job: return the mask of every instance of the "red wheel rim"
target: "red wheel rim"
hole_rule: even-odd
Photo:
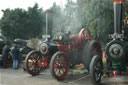
[[[55,74],[58,79],[63,79],[66,75],[68,71],[69,67],[69,61],[66,55],[62,54],[60,54],[56,56],[54,63],[54,72]]]
[[[40,74],[38,73],[42,72],[43,67],[42,66],[42,62],[45,62],[45,60],[44,56],[42,56],[38,53],[35,52],[35,53],[30,54],[29,59],[28,57],[27,63],[28,71],[32,74]]]

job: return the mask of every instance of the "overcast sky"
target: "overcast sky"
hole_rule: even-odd
[[[39,5],[39,7],[41,7],[45,10],[52,6],[53,2],[56,2],[56,4],[62,6],[60,7],[64,7],[64,5],[65,5],[67,0],[1,0],[0,3],[0,19],[2,15],[3,14],[1,10],[8,8],[12,9],[17,8],[22,8],[27,9],[27,7],[30,7],[31,5],[31,7],[36,3],[40,4]]]

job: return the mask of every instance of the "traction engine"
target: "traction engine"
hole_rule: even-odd
[[[27,56],[25,60],[25,67],[27,72],[32,75],[36,75],[40,74],[43,70],[44,68],[48,68],[50,65],[50,71],[52,75],[55,79],[60,80],[64,79],[68,72],[69,68],[70,67],[74,66],[74,65],[82,63],[86,64],[87,69],[88,68],[91,60],[91,56],[89,59],[88,56],[96,54],[96,53],[100,55],[102,54],[100,43],[95,40],[91,40],[92,38],[90,32],[85,28],[83,28],[79,33],[79,34],[62,33],[58,33],[50,40],[45,41],[40,45],[39,50],[40,51],[31,51]],[[88,49],[88,46],[92,48],[90,49]],[[89,51],[87,50],[91,50],[91,52]],[[87,54],[90,53],[90,55]],[[90,45],[91,43],[91,47]]]
[[[128,43],[127,39],[126,30],[128,31],[128,29],[126,25],[123,26],[122,23],[122,2],[123,4],[124,0],[115,0],[113,1],[114,11],[114,33],[111,35],[109,35],[109,38],[111,38],[111,40],[106,46],[107,63],[106,72],[104,71],[106,70],[103,71],[103,67],[102,56],[98,55],[94,55],[92,59],[90,64],[90,68],[89,68],[92,81],[93,81],[94,85],[100,85],[102,76],[103,76],[103,73],[109,73],[108,74],[109,77],[110,72],[113,72],[115,75],[116,78],[116,75],[121,74],[121,72],[123,72],[127,70],[128,62],[127,51],[128,53]]]

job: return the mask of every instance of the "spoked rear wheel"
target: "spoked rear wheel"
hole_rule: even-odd
[[[103,74],[103,68],[102,59],[97,55],[96,55],[92,58],[92,62],[91,60],[89,71],[90,69],[90,74],[92,81],[94,85],[100,85],[102,76]]]
[[[52,75],[55,79],[60,80],[64,79],[68,72],[69,66],[69,62],[68,58],[64,52],[59,52],[61,51],[57,52],[53,55],[51,60],[50,63],[50,70]]]
[[[32,51],[26,56],[25,63],[25,68],[27,72],[33,76],[38,75],[41,71],[42,73],[43,68],[42,63],[46,61],[45,60],[44,56],[41,55],[39,51]]]

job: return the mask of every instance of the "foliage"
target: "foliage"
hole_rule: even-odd
[[[97,37],[99,37],[101,41],[102,41],[106,42],[107,40],[108,34],[112,33],[113,32],[112,28],[113,30],[113,7],[112,2],[111,2],[108,0],[77,0],[78,7],[77,12],[78,14],[76,15],[80,18],[77,19],[81,19],[78,21],[80,21],[83,28],[86,24],[89,30],[90,29],[91,32],[94,38]]]
[[[65,21],[65,17],[60,6],[56,5],[56,3],[53,3],[53,5],[49,10],[53,11],[53,22],[52,20],[53,24],[52,23],[53,27],[52,25],[53,30],[53,34],[57,32],[62,30],[63,28],[64,30],[65,24],[64,26]]]
[[[124,2],[126,3],[123,3],[123,19],[127,18],[125,17],[128,16],[128,2]]]
[[[41,15],[43,15],[43,10],[37,6],[39,5],[37,4],[35,4],[32,8],[30,7],[29,6],[28,11],[22,10],[24,9],[17,8],[13,10],[9,9],[3,10],[4,15],[3,16],[0,21],[0,27],[2,34],[3,35],[11,39],[19,38],[24,39],[29,39],[35,37],[39,37],[42,31],[41,29],[42,29],[44,24],[43,23],[43,18],[45,18]]]
[[[61,6],[56,5],[56,3],[53,3],[53,6],[49,9],[48,10],[54,11],[52,25],[53,30],[53,34],[59,31],[70,31],[73,33],[78,33],[80,29],[84,27],[88,28],[93,36],[94,40],[97,36],[103,43],[106,43],[108,39],[108,35],[113,33],[113,28],[114,23],[113,18],[113,7],[112,0],[77,0],[77,2],[76,3],[71,0],[67,0],[67,4],[66,4],[64,9],[61,9]],[[39,8],[37,4],[31,8],[30,6],[26,12],[25,10],[18,8],[13,10],[7,9],[3,11],[4,13],[4,15],[0,21],[0,25],[1,31],[3,35],[12,39],[17,38],[28,39],[41,36],[44,32],[45,35],[45,27],[46,23],[45,12],[40,8]],[[128,7],[127,9],[128,3],[126,3],[124,4],[123,13],[123,19],[128,13]]]
[[[91,32],[93,36],[94,40],[97,36],[103,43],[107,42],[108,38],[108,34],[112,34],[113,32],[113,6],[112,1],[106,0],[77,0],[77,2],[76,3],[71,0],[67,0],[67,3],[64,10],[61,10],[61,8],[55,4],[52,6],[51,11],[52,9],[55,13],[53,17],[53,27],[55,32],[56,32],[61,29],[62,30],[63,28],[63,31],[71,31],[73,33],[78,33],[80,29],[84,27],[88,28]]]
[[[76,8],[77,10],[77,4],[71,0],[67,0],[67,3],[65,7],[64,12],[66,18],[64,19],[66,19],[65,24],[65,29],[72,32],[73,33],[78,33],[79,30],[77,29],[80,28],[80,23],[77,16],[76,17],[77,12]]]

